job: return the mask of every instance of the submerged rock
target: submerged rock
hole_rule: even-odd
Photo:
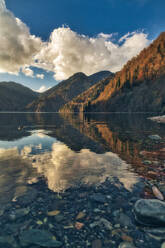
[[[16,197],[16,201],[21,205],[27,205],[34,201],[34,199],[35,201],[38,193],[37,190],[31,187],[29,187],[27,192],[23,193],[25,194],[21,196],[17,198]]]
[[[63,244],[59,241],[56,241],[53,235],[47,231],[43,230],[35,229],[30,229],[32,230],[24,231],[20,236],[20,242],[22,246],[33,245],[38,245],[42,247],[61,247],[62,245]]]
[[[121,244],[117,247],[120,248],[136,248],[133,243],[129,242],[124,242],[120,243]]]
[[[104,218],[100,218],[97,222],[96,220],[95,222],[90,224],[90,228],[93,228],[97,226],[102,226],[107,230],[112,230],[113,229],[112,225],[108,220]]]
[[[165,202],[159,201],[161,200],[151,199],[140,199],[135,203],[134,210],[135,216],[137,221],[141,224],[152,226],[165,226]]]
[[[117,222],[122,226],[133,227],[132,220],[131,221],[130,217],[123,213],[120,213],[115,219],[116,223]]]
[[[106,202],[106,198],[103,194],[99,193],[94,193],[96,194],[91,195],[90,199],[93,201],[95,201],[99,203],[105,203]]]
[[[161,248],[165,248],[165,241],[163,244],[162,242]]]
[[[161,239],[164,240],[165,238],[165,228],[149,228],[148,230],[148,228],[144,230],[146,232],[151,235],[155,237],[158,237],[161,241]]]
[[[22,209],[17,209],[13,211],[9,214],[9,219],[13,221],[14,221],[19,218],[23,217],[29,214],[30,210],[29,208],[20,208]]]
[[[161,137],[158,135],[149,135],[148,137],[152,140],[157,140],[155,141],[160,140],[161,140]]]
[[[0,247],[9,248],[18,247],[15,240],[12,236],[0,236]]]
[[[92,248],[101,248],[102,247],[102,243],[101,240],[97,239],[98,240],[94,240],[92,243]]]

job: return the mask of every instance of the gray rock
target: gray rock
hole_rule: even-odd
[[[97,240],[92,241],[92,248],[101,248],[102,247],[102,243],[101,240],[97,239]]]
[[[117,247],[120,248],[136,248],[133,243],[127,242],[124,242],[120,243],[121,244]]]
[[[151,165],[152,163],[152,162],[148,160],[144,160],[143,163],[145,165]]]
[[[18,248],[18,246],[14,238],[10,235],[11,236],[0,236],[0,247],[8,248],[9,247]]]
[[[165,226],[165,202],[155,199],[140,199],[135,203],[134,210],[135,217],[138,222],[145,225],[154,226]]]
[[[56,222],[59,223],[65,219],[63,215],[61,214],[57,214],[59,215],[54,216]]]
[[[96,207],[93,211],[95,213],[99,213],[103,211],[97,208]]]
[[[120,213],[119,216],[116,217],[115,220],[117,222],[122,226],[125,227],[125,226],[129,227],[133,227],[133,224],[130,217],[123,213]]]
[[[94,228],[96,226],[102,226],[107,230],[112,230],[113,228],[112,229],[112,225],[107,219],[103,218],[101,218],[97,221],[95,221],[95,222],[90,224],[90,228]]]
[[[164,240],[165,238],[165,228],[145,228],[144,231],[151,235],[155,237],[158,237],[160,241],[161,239]]]
[[[22,246],[33,245],[33,244],[38,245],[42,247],[61,247],[62,245],[62,243],[53,239],[53,235],[47,231],[43,230],[35,229],[30,229],[32,230],[24,231],[20,236],[20,242]]]
[[[23,208],[21,209],[17,209],[9,213],[9,219],[13,221],[14,221],[19,218],[23,217],[29,214],[30,210],[29,208]]]
[[[106,202],[106,198],[103,194],[99,193],[94,193],[96,194],[91,195],[90,199],[93,201],[95,201],[101,203],[105,203]]]
[[[163,244],[162,242],[161,248],[165,248],[165,241]]]
[[[16,197],[16,202],[17,200],[18,204],[23,205],[27,205],[34,201],[34,199],[35,201],[38,193],[37,190],[31,187],[29,187],[27,192],[24,193],[24,195],[20,196],[17,198]]]
[[[161,140],[161,137],[158,135],[149,135],[148,137],[152,140],[157,140],[155,141]]]
[[[161,184],[163,185],[159,185],[159,187],[158,187],[163,194],[165,195],[165,184]]]

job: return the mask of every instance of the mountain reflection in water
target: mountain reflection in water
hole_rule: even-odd
[[[1,202],[8,202],[26,191],[27,185],[38,181],[41,177],[45,179],[49,189],[56,192],[60,192],[76,185],[88,184],[89,185],[97,185],[105,181],[106,178],[117,177],[129,191],[138,181],[142,175],[147,178],[146,169],[142,164],[142,159],[139,154],[142,149],[145,142],[150,134],[158,134],[164,137],[165,133],[163,126],[148,120],[145,115],[92,115],[81,116],[75,115],[39,114],[12,114],[1,114],[0,135],[0,168],[1,172],[0,181],[0,196]],[[17,127],[23,125],[23,130],[19,131]]]

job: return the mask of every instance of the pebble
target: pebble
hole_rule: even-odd
[[[163,228],[157,228],[159,227],[155,228],[150,228],[144,229],[144,231],[152,235],[154,235],[154,236],[159,238],[160,239],[164,239],[165,235],[165,228],[161,227]]]
[[[130,217],[123,213],[120,213],[119,216],[118,215],[115,219],[117,223],[118,222],[121,226],[126,227],[124,226],[130,227],[134,226],[133,225],[131,220]]]
[[[55,216],[61,213],[60,212],[59,210],[53,210],[55,211],[51,211],[46,214],[49,216]]]
[[[163,244],[162,242],[161,248],[165,248],[165,241]]]
[[[75,224],[75,228],[78,230],[82,229],[84,225],[84,224],[80,222],[76,222]]]
[[[83,218],[87,215],[86,214],[85,212],[79,212],[79,213],[76,218],[76,220],[78,220]]]
[[[96,193],[92,195],[91,195],[90,199],[93,201],[95,201],[99,203],[105,203],[106,202],[106,198],[105,195],[104,195],[100,193]]]
[[[101,218],[101,219],[95,222],[90,224],[90,228],[94,228],[96,226],[103,226],[106,228],[104,229],[111,230],[113,229],[112,225],[107,219],[103,218]]]
[[[129,242],[124,242],[120,243],[121,244],[117,247],[120,248],[136,248],[133,243]]]
[[[123,241],[132,242],[133,240],[133,238],[125,234],[124,233],[121,237]]]
[[[145,165],[151,165],[153,163],[149,160],[144,160],[143,163]]]
[[[161,137],[158,135],[149,135],[148,137],[152,140],[157,140],[155,141],[160,140],[161,140]]]
[[[92,248],[102,248],[102,244],[101,240],[97,239],[97,240],[92,241]]]

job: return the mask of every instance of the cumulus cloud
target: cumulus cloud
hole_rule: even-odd
[[[44,74],[36,74],[36,77],[42,79],[44,79]]]
[[[146,34],[142,32],[135,32],[129,33],[124,36],[115,42],[110,40],[113,38],[113,34],[108,34],[100,33],[97,37],[93,38],[84,35],[80,35],[73,31],[68,27],[62,27],[54,30],[51,34],[49,42],[45,43],[39,54],[37,56],[37,62],[36,66],[40,67],[47,70],[53,71],[55,74],[55,80],[62,80],[67,78],[77,72],[81,71],[88,75],[103,70],[109,70],[113,72],[120,70],[125,63],[134,56],[136,56],[142,49],[148,45],[150,41],[148,39]]]
[[[34,75],[34,74],[33,70],[29,69],[31,68],[25,67],[23,69],[22,67],[22,71],[26,76],[31,77],[35,76]]]
[[[42,93],[49,89],[51,87],[45,87],[47,86],[43,85],[37,90],[36,89],[37,92]]]
[[[7,72],[8,73],[14,74],[18,74],[20,70],[20,68],[30,65],[32,63],[34,55],[41,49],[41,42],[40,38],[38,38],[30,34],[29,28],[19,19],[14,16],[11,12],[6,9],[4,0],[0,0],[0,38],[1,36],[0,43],[0,72],[3,73]],[[29,73],[30,72],[25,69],[25,73]]]
[[[116,40],[116,33],[114,38],[114,34],[107,34],[101,33],[94,37],[89,37],[75,32],[68,27],[63,26],[54,30],[51,34],[48,42],[42,42],[40,38],[30,34],[29,28],[19,19],[14,16],[11,12],[6,9],[4,0],[0,0],[0,73],[8,72],[6,73],[18,74],[21,68],[25,76],[33,76],[33,71],[28,67],[33,66],[54,72],[54,76],[56,80],[61,80],[66,79],[77,72],[83,72],[88,75],[89,75],[102,70],[108,70],[115,72],[121,69],[124,64],[134,56],[135,56],[150,43],[147,36],[144,32],[135,32],[129,33]],[[37,74],[37,78],[44,78],[44,74]]]

